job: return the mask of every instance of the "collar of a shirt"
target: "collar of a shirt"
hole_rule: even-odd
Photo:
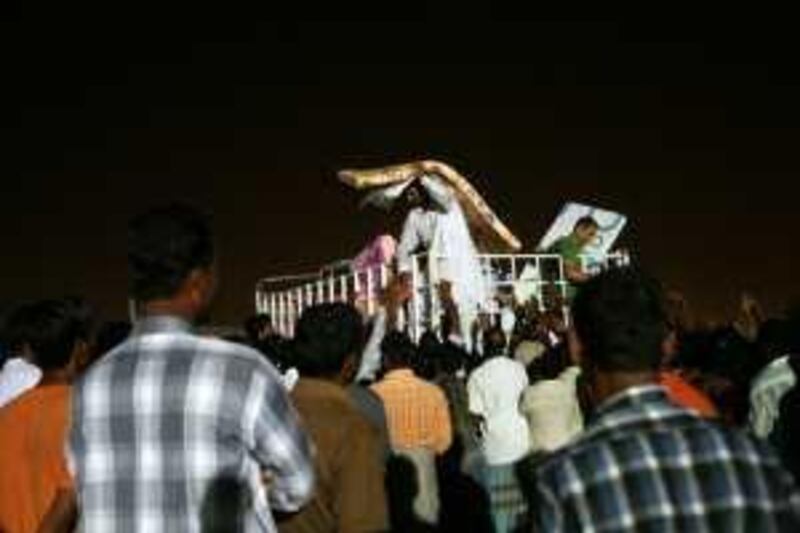
[[[392,370],[385,374],[384,379],[408,379],[416,377],[413,370],[406,368],[402,368],[398,369]]]
[[[635,408],[645,407],[649,404],[665,403],[669,401],[666,391],[663,387],[656,384],[647,384],[627,388],[611,396],[602,402],[596,409],[592,418],[595,420],[619,411]]]
[[[189,332],[192,328],[191,324],[184,318],[172,315],[154,315],[147,316],[137,321],[133,333],[135,335],[159,333],[170,333]]]
[[[317,398],[329,400],[348,400],[349,396],[347,390],[342,386],[331,381],[315,378],[301,377],[291,393],[296,396],[313,396]]]

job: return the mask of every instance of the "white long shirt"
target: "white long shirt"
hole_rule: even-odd
[[[397,249],[398,271],[407,272],[412,270],[413,254],[422,249],[428,251],[431,256],[439,258],[436,262],[439,279],[451,281],[454,301],[458,305],[460,313],[468,317],[475,315],[479,306],[485,305],[488,300],[488,291],[486,281],[481,269],[477,249],[472,239],[465,216],[452,190],[435,179],[424,176],[419,181],[442,210],[411,209],[406,219]],[[468,331],[461,334],[468,335]]]
[[[472,372],[467,383],[469,411],[483,418],[483,431],[482,450],[487,463],[494,466],[511,464],[523,458],[531,449],[530,436],[527,422],[519,410],[520,397],[528,384],[528,378],[524,367],[518,362],[503,356],[497,356],[488,360]]]
[[[463,235],[457,236],[452,230],[448,231],[448,226],[459,226],[459,221],[453,219],[463,214],[451,190],[434,179],[422,176],[420,182],[440,210],[417,207],[410,210],[404,224],[397,250],[398,267],[401,272],[409,272],[412,268],[413,254],[421,249],[446,257],[450,255],[448,251],[453,245],[464,246],[464,242],[453,243],[449,242],[456,236],[459,241],[463,241]],[[474,248],[467,228],[465,232],[469,241],[468,245]]]

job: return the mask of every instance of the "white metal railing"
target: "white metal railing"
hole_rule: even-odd
[[[255,294],[256,312],[269,314],[277,331],[284,336],[293,337],[295,323],[305,308],[319,303],[346,302],[354,304],[371,317],[378,309],[381,292],[389,283],[392,273],[386,265],[360,271],[344,270],[340,261],[337,269],[326,269],[318,273],[264,278],[257,283]],[[492,298],[481,311],[495,316],[500,313],[499,296],[511,293],[523,293],[536,299],[542,311],[548,304],[545,289],[551,286],[560,298],[563,314],[568,317],[567,288],[569,284],[561,256],[553,254],[536,253],[532,254],[481,254],[479,258]],[[436,288],[439,283],[438,261],[430,261],[427,254],[417,254],[414,259],[411,272],[412,292],[408,310],[400,319],[408,322],[409,332],[414,339],[419,339],[424,330],[438,330],[441,310]],[[615,253],[601,258],[587,257],[582,258],[584,269],[593,273],[615,266],[627,265],[630,261],[626,253]]]

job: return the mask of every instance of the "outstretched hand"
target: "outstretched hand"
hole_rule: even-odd
[[[413,291],[410,274],[406,273],[402,273],[391,281],[383,291],[381,297],[381,303],[388,309],[395,309],[399,307],[410,298]]]

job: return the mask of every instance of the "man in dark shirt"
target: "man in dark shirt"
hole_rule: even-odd
[[[302,376],[292,392],[293,399],[316,446],[315,468],[318,482],[314,498],[308,507],[278,523],[281,533],[372,532],[388,530],[388,517],[384,487],[383,449],[379,432],[358,409],[346,387],[352,380],[358,367],[364,334],[361,317],[353,306],[339,303],[315,306],[306,310],[298,323],[295,341],[295,362]]]

